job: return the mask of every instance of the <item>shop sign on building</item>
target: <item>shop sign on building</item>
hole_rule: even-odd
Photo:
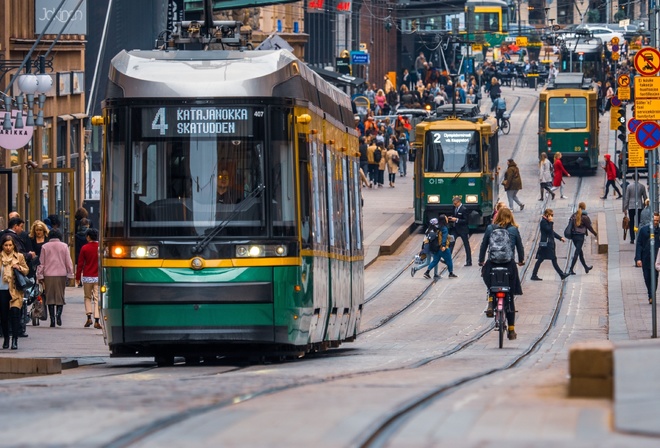
[[[34,128],[31,126],[24,126],[21,128],[15,128],[15,119],[18,114],[18,110],[13,110],[12,112],[11,125],[12,123],[11,129],[4,129],[2,123],[4,120],[4,112],[0,117],[0,147],[7,149],[14,150],[22,148],[29,143],[32,138]],[[24,113],[23,118],[23,123],[27,121],[27,117]]]
[[[40,34],[45,30],[47,34],[59,34],[66,24],[63,34],[76,34],[87,35],[87,0],[83,0],[77,10],[78,0],[66,0],[60,9],[58,10],[61,0],[35,0],[35,33]],[[45,29],[52,17],[53,19],[47,29]]]

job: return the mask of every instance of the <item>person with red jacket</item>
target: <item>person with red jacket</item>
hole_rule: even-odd
[[[83,287],[85,309],[87,317],[84,327],[90,327],[92,323],[91,317],[94,313],[94,328],[98,329],[102,328],[99,321],[100,316],[98,299],[99,297],[98,274],[99,270],[98,253],[99,244],[98,241],[98,230],[91,228],[86,233],[87,244],[83,245],[80,251],[76,272],[76,283],[82,283]]]
[[[561,160],[562,156],[561,152],[556,152],[554,155],[554,159],[553,170],[554,168],[553,181],[551,191],[558,189],[560,190],[560,198],[564,199],[568,198],[563,194],[563,176],[571,177],[571,176],[566,170]]]
[[[620,191],[616,186],[617,170],[615,164],[611,160],[610,154],[604,154],[605,161],[605,165],[603,167],[606,173],[607,179],[604,196],[600,199],[607,199],[608,194],[610,185],[614,190],[618,195],[616,199],[621,199],[622,195]]]

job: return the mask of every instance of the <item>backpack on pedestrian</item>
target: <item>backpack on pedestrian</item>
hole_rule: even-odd
[[[439,235],[435,231],[431,231],[428,236],[429,242],[429,249],[431,253],[435,253],[439,251],[440,249]]]
[[[494,263],[502,264],[511,262],[513,259],[513,250],[511,242],[511,237],[509,231],[506,229],[498,226],[493,228],[492,232],[490,235],[488,246],[489,256],[489,260]]]
[[[374,151],[373,157],[375,162],[378,163],[380,162],[382,157],[382,153],[379,147],[377,147]]]
[[[565,229],[564,230],[564,237],[569,240],[572,239],[574,231],[575,217],[571,216],[567,225]]]

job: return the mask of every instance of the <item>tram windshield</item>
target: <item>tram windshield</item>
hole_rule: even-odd
[[[131,237],[174,236],[203,237],[222,225],[221,237],[284,235],[293,233],[295,210],[293,189],[292,151],[286,139],[287,128],[285,114],[276,114],[278,130],[273,132],[269,142],[265,141],[265,110],[245,107],[195,108],[136,108],[131,119],[132,136],[126,157],[117,149],[109,151],[108,201],[107,222],[109,234],[120,233],[125,225]],[[121,179],[120,173],[124,174],[129,180]],[[268,216],[273,226],[266,225]]]
[[[549,99],[548,129],[583,129],[587,127],[587,99],[583,97],[558,97]]]
[[[425,160],[425,172],[479,172],[481,169],[481,161],[479,147],[479,137],[476,131],[463,130],[465,131],[453,130],[455,131],[429,131],[426,137]]]
[[[474,12],[474,32],[501,32],[500,27],[502,13],[498,12]],[[504,28],[505,26],[506,20],[503,22]],[[505,27],[502,31],[507,31]]]

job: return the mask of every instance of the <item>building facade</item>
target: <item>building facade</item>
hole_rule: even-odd
[[[17,211],[26,220],[26,230],[35,219],[43,219],[52,214],[58,215],[70,243],[73,237],[73,215],[77,206],[82,203],[82,192],[84,187],[85,109],[85,37],[87,30],[87,1],[67,0],[58,11],[59,0],[0,0],[0,21],[2,28],[0,39],[0,87],[10,102],[4,101],[2,128],[4,135],[15,135],[30,131],[31,136],[18,143],[0,139],[0,192],[0,214],[6,227],[6,217],[10,211]],[[19,86],[19,74],[43,72],[50,77],[52,84],[46,94],[41,108],[37,93],[33,104]],[[30,105],[35,116],[43,111],[43,125],[28,126],[26,122]],[[11,125],[5,124],[7,113],[17,114],[22,105],[23,127],[15,120]]]

